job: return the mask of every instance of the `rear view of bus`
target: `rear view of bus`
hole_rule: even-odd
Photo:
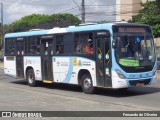
[[[139,25],[133,24],[127,25],[117,24],[112,26],[113,30],[113,35],[112,48],[113,46],[112,53],[112,87],[115,88],[126,88],[134,86],[142,86],[151,84],[155,83],[156,77],[156,67],[157,69],[156,63],[156,59],[154,41],[152,33],[150,27],[146,25]]]

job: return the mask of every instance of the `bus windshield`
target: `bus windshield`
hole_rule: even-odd
[[[130,35],[124,34],[126,35],[119,35],[115,37],[116,41],[116,49],[115,51],[116,59],[118,63],[119,64],[126,67],[137,67],[153,65],[153,62],[154,64],[156,58],[155,54],[153,38],[152,36],[143,35],[145,36],[140,35],[128,34]]]

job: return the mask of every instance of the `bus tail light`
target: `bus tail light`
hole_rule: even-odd
[[[117,74],[120,78],[125,79],[126,78],[124,74],[119,70],[115,69],[117,70],[115,70]]]

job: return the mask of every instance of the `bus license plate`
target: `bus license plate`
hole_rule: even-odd
[[[139,82],[135,85],[138,86],[144,86],[144,83]]]

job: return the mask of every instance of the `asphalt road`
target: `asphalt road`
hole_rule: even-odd
[[[81,89],[81,87],[72,85],[60,84],[41,84],[37,87],[29,87],[26,82],[25,80],[17,80],[13,78],[4,75],[3,70],[3,65],[4,64],[0,63],[0,111],[160,111],[160,82],[159,77],[156,84],[150,86],[142,87],[131,88],[127,91],[123,91],[107,89],[97,89],[95,94],[84,94]],[[58,118],[61,119],[67,119],[65,118]],[[103,119],[105,118],[101,118],[99,119]],[[119,118],[115,118],[113,119],[117,119]],[[127,120],[130,118],[126,118]],[[151,118],[146,118],[149,119]]]

